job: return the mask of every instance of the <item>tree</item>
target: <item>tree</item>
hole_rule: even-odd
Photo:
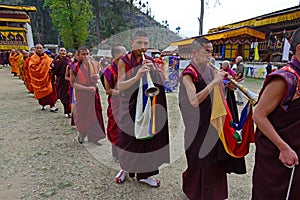
[[[101,38],[102,40],[101,36],[100,27],[100,11],[99,13],[100,9],[99,0],[90,0],[90,2],[93,8],[93,13],[95,17],[95,28],[97,39],[98,44],[102,43],[101,42]],[[100,49],[100,46],[99,47]]]
[[[199,6],[201,6],[200,11],[200,17],[198,17],[199,25],[199,35],[202,35],[203,33],[203,25],[204,11],[205,11],[204,7],[205,1],[206,1],[206,5],[208,6],[209,4],[209,0],[201,0],[200,1],[201,5]],[[218,5],[220,5],[220,0],[215,0],[215,4],[214,7]]]
[[[203,31],[203,24],[204,10],[204,0],[200,0],[201,4],[200,13],[200,17],[198,17],[199,25],[199,35],[202,35]]]
[[[181,30],[180,26],[177,26],[176,28],[176,32],[178,35],[180,30]]]
[[[101,42],[117,34],[130,29],[141,27],[160,27],[164,26],[167,30],[169,26],[166,19],[163,25],[155,21],[151,15],[151,9],[147,0],[77,0],[66,0],[68,1],[58,0],[0,0],[0,2],[31,6],[35,6],[38,10],[35,12],[29,12],[34,39],[35,43],[39,43],[44,44],[48,43],[53,44],[58,44],[58,39],[60,43],[62,36],[63,45],[67,47],[74,48],[82,45],[82,41],[84,41],[84,45],[88,47],[88,48],[97,46]],[[79,18],[76,16],[86,16],[85,13],[90,13],[89,16],[96,16],[91,20],[81,21],[77,24]],[[87,9],[81,4],[88,1],[92,8]],[[83,33],[87,30],[89,30],[87,38]],[[83,35],[85,39],[79,40]],[[74,7],[70,8],[69,4]]]
[[[130,5],[130,29],[132,30],[134,27],[134,6],[135,8],[134,3],[135,0],[131,0],[129,1]]]
[[[0,4],[4,4],[15,5],[21,4],[23,1],[21,0],[0,0]]]
[[[127,30],[129,27],[128,21],[125,16],[126,16],[126,14],[129,9],[128,3],[124,1],[116,0],[102,0],[100,6],[100,22],[101,36],[104,38],[108,38],[117,33]]]
[[[88,29],[89,23],[93,18],[92,10],[91,6],[87,0],[46,0],[44,5],[49,7],[51,11],[50,15],[54,26],[59,29],[61,37],[65,47],[75,49],[83,45],[86,40],[89,33]]]

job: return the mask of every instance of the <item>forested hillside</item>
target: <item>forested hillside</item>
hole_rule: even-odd
[[[88,0],[92,7],[92,11],[94,16],[89,25],[89,34],[84,45],[91,47],[99,46],[99,42],[106,41],[114,35],[136,28],[152,27],[156,27],[153,31],[152,40],[152,47],[160,49],[167,47],[170,42],[180,39],[178,35],[166,28],[168,27],[162,25],[153,19],[153,15],[151,13],[151,9],[148,8],[148,2],[142,4],[142,1],[130,0]],[[59,35],[60,32],[54,27],[50,16],[51,12],[50,8],[44,5],[44,0],[0,0],[1,4],[36,6],[37,11],[30,14],[35,43],[40,43],[44,44],[49,43],[54,44],[61,43],[61,38]]]

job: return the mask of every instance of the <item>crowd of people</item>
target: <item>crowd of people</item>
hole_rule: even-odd
[[[56,102],[59,98],[64,107],[64,116],[71,119],[78,132],[78,143],[83,144],[86,140],[98,145],[100,140],[107,137],[112,145],[112,156],[120,165],[120,170],[115,177],[116,183],[122,183],[129,177],[153,187],[160,187],[160,180],[152,178],[159,173],[159,168],[162,164],[170,162],[169,132],[166,93],[164,85],[163,70],[158,67],[155,60],[145,54],[149,46],[149,39],[146,33],[142,31],[136,31],[130,39],[131,50],[126,53],[125,46],[117,45],[112,48],[113,62],[102,70],[99,63],[89,59],[89,50],[83,46],[74,52],[74,58],[63,48],[59,48],[59,55],[52,58],[44,50],[42,45],[38,44],[29,52],[12,50],[9,57],[11,72],[14,76],[19,76],[23,80],[28,92],[33,93],[35,98],[41,106],[41,110],[46,110],[49,104],[51,112],[57,113]],[[192,59],[190,63],[183,71],[180,77],[179,96],[179,105],[185,128],[184,141],[187,164],[187,169],[182,173],[183,191],[190,200],[222,200],[228,198],[227,173],[246,174],[245,158],[234,156],[228,153],[217,129],[211,122],[218,110],[214,102],[219,96],[219,102],[227,108],[225,115],[231,121],[238,123],[239,119],[237,105],[243,104],[242,94],[238,91],[237,102],[234,95],[235,86],[226,77],[230,75],[238,82],[243,81],[244,67],[241,55],[235,59],[236,69],[232,69],[233,64],[229,61],[223,61],[220,70],[213,69],[210,65],[213,49],[212,43],[203,36],[194,40],[191,46]],[[268,75],[259,96],[259,100],[254,111],[253,118],[257,126],[255,137],[256,149],[252,196],[252,200],[273,199],[297,199],[300,195],[300,176],[299,167],[300,143],[298,133],[300,126],[298,118],[300,110],[299,102],[300,90],[299,86],[300,60],[300,28],[295,31],[290,43],[294,56],[287,66]],[[106,112],[108,120],[107,127],[104,127],[102,108],[97,84],[100,78],[107,94],[108,107]],[[221,129],[226,133],[227,129]]]

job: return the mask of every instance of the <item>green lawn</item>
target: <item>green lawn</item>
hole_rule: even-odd
[[[262,85],[262,84],[265,79],[260,78],[256,78],[246,77],[244,82],[248,84],[261,85]]]

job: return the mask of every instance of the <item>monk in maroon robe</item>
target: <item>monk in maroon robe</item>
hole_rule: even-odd
[[[137,31],[133,36],[130,42],[131,43],[132,51],[120,59],[118,66],[118,88],[120,92],[119,96],[120,100],[118,126],[119,127],[118,142],[118,152],[121,168],[129,172],[129,176],[134,177],[137,173],[137,179],[141,182],[145,183],[153,187],[158,187],[161,182],[150,177],[159,173],[158,168],[164,163],[169,163],[169,134],[168,127],[167,110],[165,93],[161,75],[152,58],[147,56],[143,60],[142,52],[146,52],[149,44],[149,39],[145,32]],[[157,99],[152,102],[156,109],[155,116],[156,119],[154,124],[156,127],[156,134],[151,138],[143,140],[136,138],[136,133],[135,129],[136,121],[136,110],[142,108],[137,108],[138,94],[142,87],[139,88],[140,80],[145,78],[148,71],[150,74],[154,85],[160,90],[159,94],[152,99]],[[142,88],[147,87],[145,83]]]
[[[74,119],[76,127],[79,133],[78,142],[82,144],[84,142],[84,138],[87,136],[89,142],[97,144],[99,140],[105,138],[104,125],[103,120],[101,103],[97,85],[97,81],[99,80],[99,68],[96,62],[90,61],[88,58],[89,54],[89,50],[83,46],[78,49],[79,57],[79,61],[76,63],[74,68],[71,68],[71,80],[72,84],[75,89],[76,109]]]
[[[69,82],[65,78],[66,69],[68,65],[69,65],[71,61],[69,59],[66,55],[66,49],[64,48],[60,48],[59,51],[59,55],[55,58],[53,59],[52,64],[52,71],[53,73],[56,77],[56,85],[58,97],[61,101],[62,105],[63,103],[65,117],[66,117],[70,118],[71,116],[70,94],[69,93]]]
[[[258,103],[253,114],[253,119],[257,126],[255,137],[256,150],[255,157],[255,164],[253,174],[252,200],[271,199],[286,199],[295,200],[300,198],[300,169],[299,165],[300,147],[300,137],[299,133],[300,127],[300,90],[299,86],[300,76],[300,27],[294,32],[290,42],[291,47],[290,49],[294,54],[290,62],[287,63],[287,66],[268,75],[261,90]],[[291,188],[289,186],[291,182]]]
[[[75,112],[75,108],[76,104],[74,91],[73,84],[71,80],[71,70],[76,71],[76,63],[77,63],[79,58],[78,51],[79,50],[75,50],[74,54],[74,58],[71,59],[71,64],[68,65],[66,69],[65,76],[65,80],[66,80],[70,83],[69,86],[70,101],[71,107],[71,126],[75,126],[74,117]]]
[[[118,158],[117,151],[115,144],[116,146],[118,142],[118,130],[117,121],[119,105],[119,99],[118,101],[119,92],[116,86],[117,86],[118,70],[118,64],[120,57],[126,54],[126,50],[125,47],[121,46],[114,46],[111,52],[114,59],[113,60],[111,64],[104,69],[103,76],[104,80],[104,84],[106,91],[107,96],[108,94],[108,100],[107,115],[108,119],[107,128],[107,136],[108,140],[112,143],[112,153],[113,157],[117,162]]]
[[[211,58],[213,47],[210,41],[204,38],[199,38],[192,43],[192,62],[183,71],[180,80],[179,99],[180,107],[185,127],[185,146],[187,162],[188,167],[183,174],[183,190],[189,199],[194,200],[222,200],[228,198],[227,183],[227,178],[226,173],[232,172],[241,174],[245,172],[245,164],[244,159],[238,159],[232,158],[226,153],[222,143],[219,138],[217,130],[211,125],[210,120],[212,112],[212,100],[211,93],[216,84],[221,84],[226,73],[223,71],[214,72],[212,68],[208,64]]]

